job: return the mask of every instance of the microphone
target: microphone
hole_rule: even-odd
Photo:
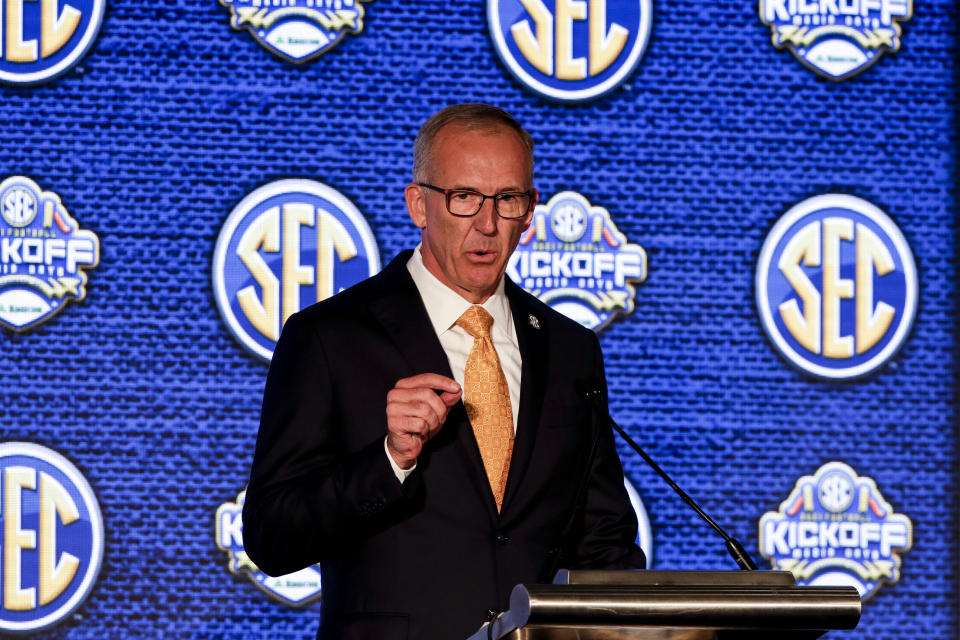
[[[732,537],[704,512],[698,504],[675,483],[643,449],[622,429],[603,408],[602,385],[597,379],[577,380],[576,387],[578,392],[583,394],[591,403],[597,414],[606,417],[609,423],[619,434],[668,485],[675,491],[686,504],[690,507],[711,527],[724,539],[726,548],[728,552],[742,570],[758,570],[758,567],[739,541]]]

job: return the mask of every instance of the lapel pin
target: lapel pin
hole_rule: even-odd
[[[528,322],[531,327],[537,330],[541,329],[540,328],[540,323],[537,317],[532,314],[528,314]]]

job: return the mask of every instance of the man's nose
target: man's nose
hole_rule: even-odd
[[[495,209],[495,202],[493,198],[487,198],[474,218],[474,227],[480,232],[486,235],[491,235],[495,234],[497,230],[498,218],[499,217]]]

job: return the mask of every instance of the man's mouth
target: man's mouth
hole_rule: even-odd
[[[468,256],[475,262],[491,262],[495,259],[497,252],[493,250],[479,249],[477,250],[472,250],[467,252]]]

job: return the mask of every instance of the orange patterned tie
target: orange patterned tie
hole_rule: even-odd
[[[509,389],[490,335],[493,318],[483,307],[474,304],[455,323],[474,337],[474,342],[466,362],[464,378],[464,400],[468,417],[478,444],[486,473],[499,511],[501,507],[513,448],[514,438],[512,411]]]

